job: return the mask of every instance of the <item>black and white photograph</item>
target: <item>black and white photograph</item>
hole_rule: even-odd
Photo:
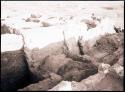
[[[124,89],[124,26],[124,1],[118,1],[120,0],[116,1],[1,1],[1,91],[123,91]]]

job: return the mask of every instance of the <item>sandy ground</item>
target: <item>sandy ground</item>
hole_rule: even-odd
[[[28,35],[28,39],[32,40],[32,43],[28,42],[28,44],[30,44],[29,48],[32,48],[37,47],[42,48],[49,44],[50,43],[60,41],[62,40],[62,33],[60,36],[60,32],[63,32],[61,31],[66,30],[67,33],[66,34],[67,39],[71,37],[75,37],[77,40],[79,35],[83,34],[84,38],[84,40],[93,39],[95,39],[96,36],[104,34],[106,32],[110,33],[114,33],[113,32],[112,26],[114,25],[123,28],[124,24],[124,14],[123,9],[124,11],[123,5],[124,7],[123,1],[97,1],[99,2],[93,1],[84,1],[86,2],[80,1],[67,1],[69,2],[61,1],[36,1],[38,2],[33,1],[29,2],[30,1],[12,1],[10,2],[6,1],[2,1],[1,8],[1,16],[2,24],[6,24],[6,25],[16,29],[17,30],[22,33],[26,31],[29,33],[25,33]],[[92,13],[94,13],[96,17],[107,18],[101,23],[99,28],[92,29],[92,31],[86,32],[86,26],[83,22],[81,24],[81,21],[86,20],[90,20]],[[41,21],[39,22],[26,22],[26,18],[27,19],[32,15],[36,15],[37,19],[34,20],[37,21]],[[39,34],[43,34],[41,38],[45,40],[45,41],[41,43],[39,40],[41,35]],[[98,31],[103,25],[104,27],[104,33],[102,31]],[[49,30],[46,32],[39,32],[42,30]],[[55,30],[50,35],[50,30]],[[76,30],[85,30],[85,31],[79,32]],[[42,47],[40,47],[40,44],[42,44]],[[48,27],[44,27],[47,25],[48,25]],[[37,36],[33,35],[35,34],[39,36]],[[38,42],[34,41],[37,40],[38,40]],[[36,30],[37,32],[34,31]],[[71,31],[73,30],[74,32]],[[56,38],[55,36],[56,34]]]
[[[8,16],[12,17],[16,16],[17,17],[23,16],[27,16],[34,13],[42,15],[42,19],[44,19],[50,17],[68,16],[70,16],[70,15],[76,18],[76,20],[87,17],[91,16],[91,13],[95,13],[98,16],[103,16],[103,17],[107,16],[111,18],[116,21],[116,24],[123,27],[124,25],[123,21],[124,17],[123,18],[124,10],[124,5],[123,1],[84,1],[86,2],[80,1],[74,1],[76,2],[70,1],[67,2],[63,1],[48,1],[50,2],[44,1],[36,1],[38,2],[33,1],[29,2],[30,1],[21,1],[17,2],[15,1],[8,2],[6,1],[2,1],[1,12],[1,18],[4,18]],[[109,8],[106,8],[107,7]]]

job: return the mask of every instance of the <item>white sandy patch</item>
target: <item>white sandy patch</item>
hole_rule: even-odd
[[[5,34],[1,35],[1,52],[12,51],[21,49],[23,47],[23,43],[22,36],[21,35],[9,34]]]
[[[63,40],[63,36],[62,33],[63,33],[60,27],[55,27],[57,28],[53,27],[49,27],[47,28],[37,28],[28,30],[24,32],[23,33],[25,40],[24,38],[25,42],[25,47],[32,49],[36,47],[38,48],[42,48],[52,43],[62,41]]]

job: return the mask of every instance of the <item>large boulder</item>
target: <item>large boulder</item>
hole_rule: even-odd
[[[5,34],[1,35],[1,40],[2,38],[1,43],[1,90],[4,91],[10,91],[10,90],[12,91],[17,90],[17,89],[22,87],[28,84],[29,80],[28,82],[29,76],[29,71],[27,61],[26,62],[25,54],[22,48],[23,44],[22,37],[17,35],[11,34]]]
[[[98,72],[98,68],[93,64],[91,63],[87,63],[76,61],[71,61],[69,62],[65,65],[60,68],[58,72],[59,75],[63,76],[64,80],[73,81],[79,81],[77,82],[81,81],[81,80],[86,78],[90,76],[91,75],[96,74]]]
[[[40,64],[39,69],[40,70],[42,71],[43,70],[52,72],[57,73],[59,69],[70,61],[72,60],[69,58],[65,58],[67,57],[63,54],[59,55],[57,55],[47,56],[44,60],[44,62]]]
[[[34,66],[37,68],[32,68],[32,72],[31,70],[32,74],[32,77],[31,77],[33,81],[36,81],[44,79],[49,77],[50,73],[53,73],[51,72],[56,73],[57,73],[59,69],[70,61],[72,60],[69,58],[65,58],[67,57],[63,54],[59,54],[61,55],[52,55],[45,57],[46,58],[42,61],[44,62],[39,63],[38,67]],[[33,76],[34,74],[34,78]]]
[[[44,78],[43,75],[44,77],[43,73],[44,74],[44,70],[47,71],[45,67],[43,67],[43,64],[45,60],[45,58],[46,60],[48,56],[50,56],[48,59],[45,65],[44,66],[49,67],[49,63],[50,61],[49,59],[52,55],[53,60],[52,61],[54,62],[51,62],[52,65],[55,64],[56,65],[55,61],[56,62],[58,62],[59,58],[58,60],[58,56],[57,58],[56,55],[61,55],[62,52],[63,54],[62,45],[61,43],[60,45],[60,41],[59,43],[51,44],[50,45],[46,47],[41,49],[35,48],[36,49],[31,49],[25,48],[26,55],[30,71],[31,71],[31,76],[32,76],[31,80],[36,81],[38,81]],[[50,68],[55,69],[52,67],[54,66],[50,66]],[[45,73],[48,74],[46,71]]]
[[[76,82],[74,81],[70,84],[72,84],[72,90],[83,91],[92,91],[93,90],[94,92],[94,84],[95,86],[97,82],[98,84],[105,76],[105,75],[101,73],[97,73],[97,74],[91,76],[85,79],[80,82]],[[98,86],[97,85],[97,87],[98,87]]]

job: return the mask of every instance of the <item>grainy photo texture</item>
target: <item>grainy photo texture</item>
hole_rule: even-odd
[[[1,1],[1,90],[4,91],[123,91],[124,69],[124,65],[123,63],[124,59],[123,54],[124,56],[124,1]]]

